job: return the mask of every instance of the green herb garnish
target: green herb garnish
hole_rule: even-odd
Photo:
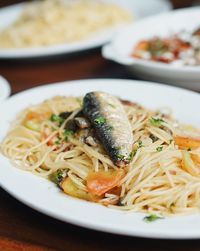
[[[59,169],[58,170],[50,175],[49,178],[51,181],[58,185],[62,180],[64,178],[65,174],[63,170]]]
[[[61,125],[64,121],[64,119],[57,115],[53,114],[52,113],[50,120],[53,122],[59,122]]]
[[[153,222],[160,219],[165,219],[162,217],[158,216],[154,214],[149,214],[151,215],[145,216],[143,220],[148,223]]]
[[[117,158],[121,160],[124,160],[125,158],[126,157],[122,154],[117,154]]]
[[[163,150],[163,146],[159,146],[161,147],[157,147],[156,150],[157,152],[161,152]]]
[[[97,118],[93,121],[97,124],[101,125],[106,123],[106,119],[103,117],[99,117]]]
[[[151,117],[149,121],[153,126],[157,126],[158,127],[162,125],[162,123],[166,122],[163,120],[163,119]]]
[[[59,139],[60,140],[56,140],[55,143],[56,145],[60,145],[61,144],[61,140]]]
[[[138,146],[139,148],[144,147],[143,143],[140,139],[138,142]]]
[[[137,150],[132,151],[129,155],[128,160],[131,162],[136,154]]]
[[[169,50],[168,46],[160,39],[154,39],[153,41],[149,43],[149,47],[148,49],[152,56],[159,57]]]
[[[65,130],[63,134],[64,136],[64,140],[67,141],[69,140],[69,136],[70,138],[74,133],[74,131],[70,130],[66,130],[66,132]]]

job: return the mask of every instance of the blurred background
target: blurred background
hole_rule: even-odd
[[[0,58],[0,74],[4,77],[10,82],[12,89],[12,93],[16,93],[25,89],[43,84],[62,81],[67,80],[71,80],[85,78],[105,78],[109,77],[118,78],[133,78],[125,68],[113,62],[111,62],[102,58],[100,47],[98,49],[87,51],[77,53],[73,55],[59,55],[51,59],[47,58],[42,58],[26,60],[8,60]],[[172,2],[174,9],[192,6],[195,5],[200,4],[200,0],[167,0]],[[0,7],[17,3],[24,2],[29,2],[31,1],[13,0],[0,0]],[[141,4],[150,2],[143,0],[137,0]],[[160,2],[164,2],[164,0],[159,0]]]
[[[188,7],[189,6],[193,5],[200,4],[200,1],[198,0],[170,0],[173,4],[174,8]],[[0,6],[3,6],[15,3],[24,2],[23,0],[0,0]],[[159,0],[161,1],[163,0]]]

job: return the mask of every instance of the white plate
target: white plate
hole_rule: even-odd
[[[0,102],[4,100],[10,95],[11,91],[11,90],[10,86],[8,82],[4,77],[0,76]]]
[[[123,212],[107,208],[101,205],[96,204],[69,197],[61,192],[54,184],[47,180],[38,177],[28,172],[20,170],[12,166],[6,158],[0,155],[0,164],[1,168],[0,183],[3,188],[16,198],[27,205],[41,212],[58,219],[67,222],[92,229],[108,232],[132,236],[137,236],[159,238],[184,239],[191,238],[200,238],[200,215],[168,218],[149,224],[143,221],[144,214],[139,213]],[[181,121],[199,126],[200,124],[200,117],[196,115],[197,110],[200,106],[200,98],[199,94],[177,88],[170,87],[157,84],[137,81],[125,80],[82,80],[78,81],[67,82],[44,86],[28,90],[13,96],[3,103],[0,107],[0,117],[2,118],[0,126],[0,142],[5,136],[11,122],[19,111],[31,104],[35,104],[56,95],[74,95],[76,96],[83,95],[92,90],[102,90],[119,96],[123,98],[138,102],[150,108],[154,108],[170,106],[174,111],[175,116]]]
[[[105,46],[102,51],[104,58],[111,59],[126,66],[136,75],[143,79],[154,80],[181,86],[192,89],[200,91],[200,66],[193,67],[189,66],[176,66],[157,62],[147,61],[144,60],[131,58],[130,56],[135,45],[141,40],[151,38],[155,36],[167,36],[175,32],[187,29],[192,30],[200,26],[200,8],[192,8],[184,9],[176,11],[171,11],[165,14],[162,14],[139,21],[135,25],[131,25],[126,28],[117,35],[110,44]]]
[[[19,58],[34,57],[55,55],[63,53],[70,53],[93,48],[100,46],[109,41],[115,33],[120,27],[116,28],[108,29],[102,32],[96,34],[92,37],[84,41],[73,43],[50,46],[37,48],[17,49],[0,49],[0,58]],[[103,0],[106,2],[113,2],[117,3],[121,6],[123,6],[131,11],[136,18],[142,18],[142,17],[170,10],[172,6],[171,5],[168,0],[148,0],[148,6],[144,1],[136,0]],[[2,30],[15,21],[22,11],[25,5],[23,2],[22,4],[12,5],[12,6],[0,9],[0,19],[1,21],[0,26],[0,30]],[[32,35],[37,35],[36,33]]]

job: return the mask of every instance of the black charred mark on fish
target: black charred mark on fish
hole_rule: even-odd
[[[130,123],[124,110],[123,106],[119,100],[115,97],[109,94],[102,92],[92,92],[85,95],[83,102],[83,112],[90,122],[94,128],[97,134],[105,149],[111,158],[114,164],[120,167],[123,167],[130,163],[133,141],[133,136]]]

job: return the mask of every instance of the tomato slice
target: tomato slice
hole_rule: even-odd
[[[99,196],[100,196],[104,194],[113,188],[118,186],[121,180],[124,176],[124,170],[120,169],[121,170],[110,170],[106,172],[106,171],[93,172],[88,175],[87,180],[87,185],[88,191],[92,194]]]
[[[180,149],[185,150],[189,149],[193,150],[199,148],[200,146],[200,138],[196,138],[184,136],[175,136],[174,138],[176,146],[177,145],[178,145]]]

